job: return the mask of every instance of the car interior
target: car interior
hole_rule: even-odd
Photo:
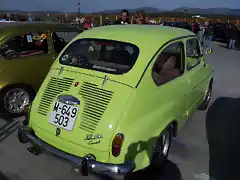
[[[179,52],[162,52],[157,59],[154,65],[152,73],[154,82],[158,85],[171,80],[177,77],[182,75],[184,72],[184,62],[183,60],[184,54],[182,50]]]
[[[27,39],[27,36],[29,36],[29,34],[27,34],[23,36],[16,36],[11,39],[10,40],[10,41],[1,48],[1,54],[6,58],[23,57],[27,57],[35,55],[44,54],[48,53],[48,48],[47,39],[36,41],[32,40],[30,43]]]

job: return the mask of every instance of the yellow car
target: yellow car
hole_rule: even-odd
[[[58,56],[31,105],[25,107],[29,112],[18,134],[19,141],[24,144],[29,142],[34,145],[27,150],[36,155],[44,151],[67,160],[80,169],[85,176],[91,171],[101,173],[125,174],[155,165],[160,166],[167,158],[171,143],[172,137],[176,137],[180,129],[197,110],[203,110],[207,108],[212,94],[213,75],[211,66],[205,63],[203,53],[197,36],[190,31],[178,28],[146,25],[116,25],[96,28],[83,32],[71,41]]]
[[[9,23],[0,24],[0,110],[3,115],[7,117],[15,117],[22,114],[25,106],[29,104],[33,99],[40,86],[48,72],[54,60],[69,41],[81,32],[79,28],[64,24],[52,23],[42,23],[44,22],[30,23],[11,22]]]

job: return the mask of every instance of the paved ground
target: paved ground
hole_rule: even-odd
[[[213,67],[215,71],[215,75],[212,105],[209,111],[201,112],[197,112],[189,121],[181,131],[177,139],[174,140],[169,160],[164,171],[156,170],[150,170],[132,174],[132,177],[125,177],[124,180],[180,180],[209,179],[207,174],[210,174],[219,180],[223,177],[223,179],[234,180],[233,176],[237,176],[233,170],[239,167],[234,160],[238,159],[235,154],[239,152],[239,142],[238,136],[234,136],[235,129],[240,130],[239,121],[235,122],[233,116],[226,120],[222,118],[226,116],[226,113],[231,114],[232,109],[236,113],[238,113],[236,99],[229,98],[240,97],[240,53],[233,50],[228,50],[222,47],[218,44],[214,44],[214,53],[206,59]],[[93,175],[88,177],[82,177],[77,173],[73,173],[70,166],[51,156],[43,155],[36,157],[26,151],[26,146],[19,143],[16,137],[16,132],[11,133],[19,126],[13,122],[9,122],[6,124],[5,120],[0,120],[0,180],[75,180],[79,179],[84,180],[114,180],[114,178],[109,178],[102,176]],[[232,151],[225,147],[229,145],[237,150]],[[227,136],[231,136],[232,141],[228,141]],[[223,172],[228,173],[225,179]],[[210,146],[210,156],[209,151],[208,139]],[[240,117],[239,113],[234,118]],[[117,179],[123,179],[123,177],[118,177]],[[227,98],[219,98],[220,97],[229,97]]]

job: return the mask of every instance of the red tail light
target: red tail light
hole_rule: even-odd
[[[112,142],[112,155],[115,157],[119,156],[121,152],[122,145],[124,140],[124,135],[120,133],[118,134],[114,137],[114,138]]]

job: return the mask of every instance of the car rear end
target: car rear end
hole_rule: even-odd
[[[54,64],[41,87],[35,99],[32,104],[24,128],[19,130],[19,138],[21,142],[26,142],[30,141],[34,144],[44,149],[81,167],[84,175],[90,169],[94,171],[104,171],[109,173],[124,174],[132,171],[135,167],[133,162],[127,162],[119,161],[119,164],[110,164],[110,157],[117,157],[121,152],[121,146],[125,137],[118,130],[118,123],[125,108],[134,93],[134,84],[129,84],[125,76],[130,72],[137,60],[139,55],[139,47],[130,43],[113,40],[93,39],[78,39],[69,45],[59,57],[58,61]]]

